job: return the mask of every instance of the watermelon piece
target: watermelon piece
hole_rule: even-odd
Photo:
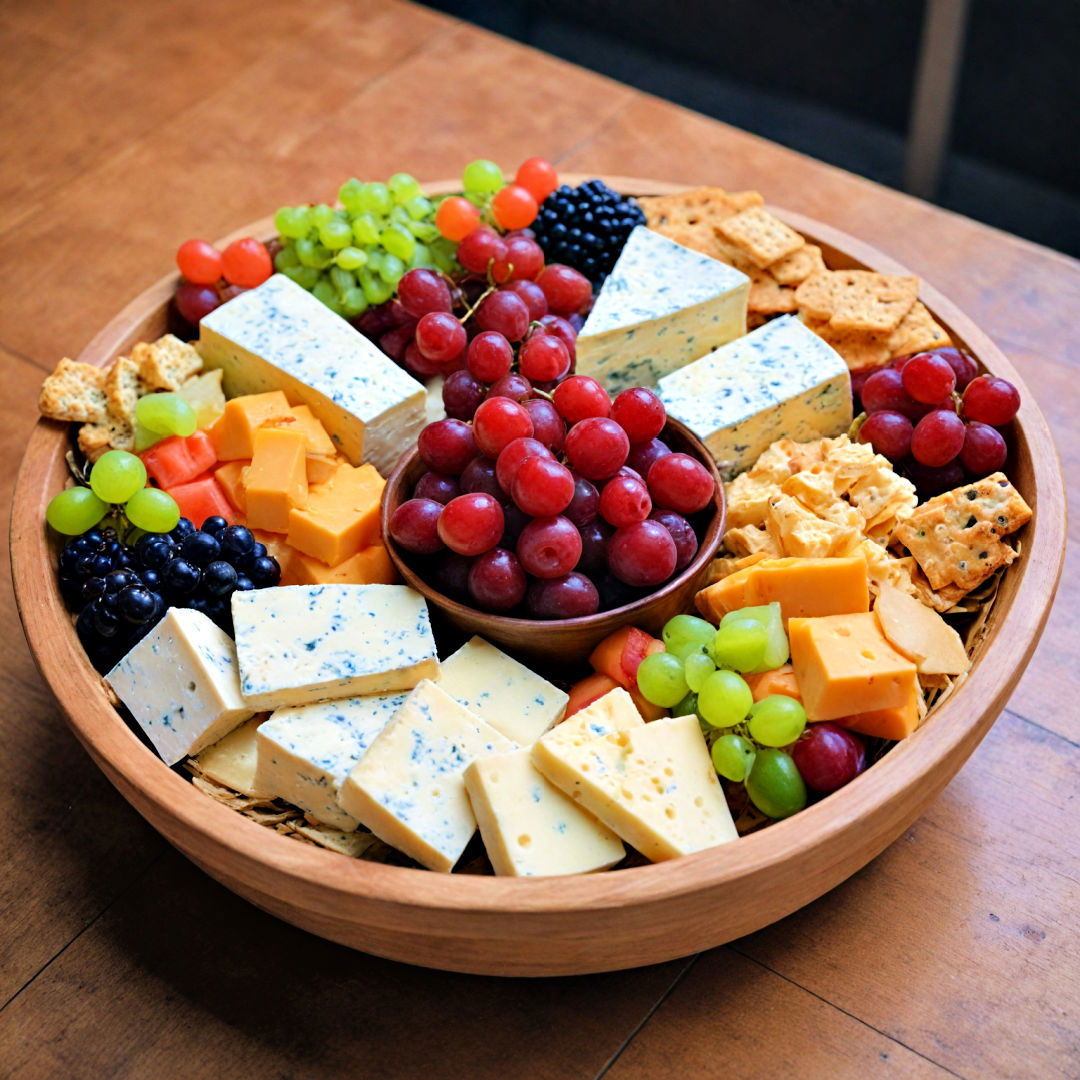
[[[155,444],[140,454],[149,476],[163,489],[170,490],[175,486],[191,482],[217,461],[217,456],[207,431],[198,430],[188,437],[171,436]]]
[[[617,688],[619,684],[605,674],[595,673],[575,683],[569,690],[569,700],[565,710],[565,719],[591,704],[612,690]]]
[[[188,518],[198,527],[209,518],[215,516],[223,517],[229,524],[244,524],[244,518],[232,505],[218,482],[211,472],[189,482],[166,489],[178,504],[182,516]]]

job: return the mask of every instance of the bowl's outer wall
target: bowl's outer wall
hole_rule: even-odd
[[[1006,703],[1037,642],[1054,596],[1064,554],[1065,504],[1060,464],[1044,419],[1014,368],[989,338],[945,298],[924,282],[921,296],[940,321],[990,369],[1018,384],[1023,398],[1009,473],[1036,513],[1022,534],[1023,558],[1007,572],[967,685],[935,711],[932,720],[851,784],[797,815],[730,844],[667,863],[596,875],[532,880],[451,876],[354,860],[279,836],[205,797],[177,772],[167,768],[118,716],[82,651],[57,591],[50,541],[42,521],[48,498],[64,483],[67,426],[41,420],[31,435],[17,481],[11,530],[12,571],[19,610],[33,654],[77,737],[124,797],[172,843],[211,875],[265,910],[324,937],[389,958],[449,970],[502,975],[556,975],[618,969],[661,961],[710,947],[762,927],[813,900],[863,866],[914,821],[969,756]],[[162,330],[176,278],[169,276],[137,298],[94,338],[79,359],[99,364]],[[780,210],[781,217],[823,246],[829,264],[903,272],[902,267],[868,245],[811,219]],[[625,192],[670,192],[679,186],[610,176],[608,183]],[[235,235],[268,235],[273,228],[264,221]]]

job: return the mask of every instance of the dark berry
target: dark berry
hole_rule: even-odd
[[[182,557],[197,566],[205,566],[220,557],[221,547],[216,537],[205,531],[196,531],[183,539],[179,549]]]
[[[123,589],[140,583],[138,575],[133,571],[126,569],[118,569],[110,572],[103,578],[104,592],[110,594],[116,593]]]
[[[194,524],[187,518],[181,517],[176,525],[169,535],[178,541],[196,531]]]
[[[92,624],[95,633],[99,636],[105,638],[113,638],[120,629],[120,618],[118,614],[95,601],[90,607]]]
[[[146,568],[159,569],[171,557],[173,545],[166,535],[150,533],[141,537],[135,546],[134,551],[140,565]]]
[[[206,593],[211,596],[228,596],[236,586],[238,575],[233,565],[223,560],[215,560],[207,565],[203,572],[202,585]]]
[[[181,596],[192,593],[198,587],[201,577],[201,572],[198,567],[185,559],[177,556],[164,566],[161,572],[162,582],[168,591]]]
[[[251,579],[251,578],[245,575],[238,575],[234,591],[251,591],[256,587]]]
[[[159,571],[155,569],[144,569],[139,572],[139,577],[145,587],[155,592],[159,588],[161,581],[161,576]]]
[[[236,525],[226,527],[218,537],[221,548],[222,557],[232,560],[249,554],[256,543],[252,532],[244,526]]]
[[[106,582],[104,578],[98,577],[93,577],[88,579],[82,585],[79,594],[82,603],[87,604],[98,598],[104,594],[106,590]]]
[[[228,527],[228,523],[225,518],[218,516],[213,516],[206,519],[203,523],[201,528],[203,532],[207,533],[215,537]]]
[[[281,575],[280,566],[275,558],[268,556],[263,556],[252,561],[248,569],[248,575],[256,588],[276,586],[280,580]]]
[[[119,615],[132,624],[142,624],[148,621],[154,614],[157,608],[157,601],[155,596],[151,591],[140,585],[133,585],[121,590],[118,599]]]

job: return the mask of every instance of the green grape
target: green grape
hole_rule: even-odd
[[[711,658],[703,652],[695,652],[686,657],[684,661],[684,670],[686,681],[691,690],[695,692],[699,692],[705,680],[712,672],[716,670],[716,666]]]
[[[297,267],[300,265],[295,246],[292,242],[287,242],[275,255],[273,260],[275,269],[279,272],[283,272],[290,267]]]
[[[297,239],[295,246],[298,261],[302,267],[316,269],[320,269],[325,261],[321,252],[325,251],[316,241],[308,237]]]
[[[638,687],[643,696],[653,704],[666,708],[673,706],[686,696],[688,688],[684,675],[682,662],[678,657],[666,652],[658,652],[645,657],[639,666],[637,672]]]
[[[395,203],[400,204],[406,204],[413,200],[422,197],[421,187],[417,180],[408,173],[397,173],[392,176],[388,183],[389,192]]]
[[[99,523],[108,511],[108,506],[87,487],[72,487],[59,493],[50,500],[46,510],[46,520],[53,529],[62,534],[73,536],[82,534]]]
[[[671,715],[675,716],[692,715],[697,713],[698,703],[698,698],[696,693],[690,692],[671,708]]]
[[[334,209],[329,204],[319,204],[310,208],[309,217],[312,226],[317,228],[334,219]]]
[[[341,306],[343,314],[350,319],[363,313],[368,308],[368,302],[361,288],[353,287],[345,291],[341,297]]]
[[[318,231],[320,242],[331,251],[337,251],[349,246],[352,240],[352,230],[346,222],[338,220],[332,220],[320,226]]]
[[[197,414],[189,402],[174,393],[163,392],[145,395],[137,400],[135,412],[136,420],[150,431],[166,435],[190,436],[197,428]]]
[[[428,245],[439,238],[440,234],[436,226],[430,221],[410,221],[405,226],[418,241]]]
[[[754,704],[750,711],[748,726],[751,737],[762,745],[769,747],[783,747],[795,742],[806,728],[807,719],[803,705],[795,699],[784,695],[769,695]]]
[[[283,273],[296,283],[306,290],[311,291],[319,279],[319,271],[315,268],[303,266],[284,268]]]
[[[432,259],[431,252],[427,244],[418,242],[415,246],[412,258],[409,261],[409,268],[424,267],[428,267],[432,265]]]
[[[730,728],[743,721],[753,705],[753,696],[746,682],[737,673],[727,670],[718,670],[707,676],[698,693],[698,714],[711,725],[718,728]]]
[[[317,282],[312,290],[313,295],[336,313],[340,313],[340,307],[336,290],[331,282],[328,278],[324,277]]]
[[[399,224],[390,224],[381,234],[380,241],[386,251],[402,260],[407,260],[411,258],[415,249],[415,239],[407,229]]]
[[[134,437],[134,448],[136,453],[140,453],[145,450],[166,438],[164,433],[152,431],[144,426],[136,419],[133,429]]]
[[[356,287],[356,280],[353,274],[336,266],[332,266],[328,272],[329,280],[335,289],[339,300],[349,288]]]
[[[356,205],[361,212],[382,215],[388,214],[392,208],[392,199],[387,185],[375,182],[370,182],[362,185],[361,189],[357,196]]]
[[[283,207],[276,212],[274,219],[274,223],[280,235],[288,239],[298,239],[306,235],[310,230],[312,224],[308,207]]]
[[[363,213],[352,220],[352,229],[355,242],[361,246],[365,246],[378,243],[381,231],[380,225],[375,216],[369,213]]]
[[[365,267],[373,274],[378,274],[382,267],[386,253],[381,247],[372,247],[367,250],[368,260]]]
[[[389,217],[391,223],[401,225],[407,228],[412,220],[407,210],[402,206],[395,206],[391,211]]]
[[[368,260],[367,254],[359,248],[350,245],[340,250],[335,257],[336,264],[343,269],[349,271],[358,269],[366,264]]]
[[[387,253],[383,258],[379,273],[383,280],[396,287],[407,268],[403,260],[394,255]]]
[[[410,218],[414,221],[418,222],[423,220],[432,216],[434,209],[432,202],[421,195],[417,196],[406,201],[403,204]]]
[[[146,484],[146,470],[141,460],[135,455],[124,451],[109,450],[94,463],[90,476],[90,488],[97,497],[107,503],[124,503]]]
[[[749,740],[733,733],[727,733],[716,739],[712,746],[711,753],[713,764],[718,774],[733,782],[742,782],[751,771],[756,755],[756,749]]]
[[[788,662],[790,652],[779,603],[774,602],[767,605],[739,609],[725,615],[721,621],[721,627],[734,622],[756,622],[766,630],[767,644],[765,653],[760,664],[748,671],[757,672],[772,670]]]
[[[766,748],[758,751],[745,783],[747,792],[754,805],[770,818],[778,819],[790,816],[805,807],[807,799],[805,784],[792,758],[780,749]]]
[[[128,501],[125,507],[125,513],[129,521],[140,529],[150,532],[169,532],[176,526],[180,516],[179,507],[171,495],[159,489],[147,487],[136,492]]]
[[[394,286],[387,284],[384,280],[380,280],[371,270],[371,261],[369,258],[369,265],[361,269],[357,275],[364,295],[370,304],[380,304],[390,299],[394,291]]]
[[[684,658],[695,652],[700,652],[712,642],[716,632],[715,628],[705,620],[689,615],[682,614],[674,616],[663,626],[662,635],[667,651]]]
[[[758,623],[747,620],[743,620],[722,625],[716,630],[710,652],[717,665],[729,667],[742,672],[748,672],[758,667],[764,657],[768,641],[766,630]]]
[[[343,183],[339,189],[338,198],[348,213],[355,214],[361,212],[360,204],[360,195],[363,186],[357,178],[353,177]]]
[[[472,162],[465,167],[462,178],[464,191],[468,194],[487,195],[493,194],[504,186],[504,178],[503,173],[499,166],[490,160],[479,159]]]

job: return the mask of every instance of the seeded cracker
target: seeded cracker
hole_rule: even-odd
[[[892,358],[904,356],[921,351],[951,345],[951,340],[944,329],[936,322],[931,314],[921,302],[917,301],[887,341]]]
[[[750,207],[762,205],[765,200],[757,191],[728,192],[718,187],[703,187],[665,196],[646,196],[638,199],[649,227],[662,231],[664,226],[683,225],[693,225],[703,222],[714,223]]]
[[[194,346],[184,342],[169,333],[151,344],[141,343],[132,348],[132,359],[138,362],[140,376],[149,389],[177,390],[181,384],[201,370],[203,361]]]
[[[768,269],[772,276],[782,285],[797,286],[817,271],[826,269],[821,248],[813,244],[808,243],[792,254],[784,257],[771,264]]]
[[[60,421],[91,423],[103,423],[107,414],[107,398],[105,388],[106,373],[103,369],[64,358],[59,363],[54,372],[45,379],[39,395],[39,412],[47,418]]]
[[[794,253],[805,245],[805,240],[801,235],[761,207],[752,207],[718,223],[717,230],[722,237],[748,255],[763,270],[776,261]]]
[[[800,308],[813,319],[828,323],[831,330],[843,333],[889,333],[896,329],[916,302],[919,283],[918,277],[882,274],[864,270],[822,270],[813,274],[798,287],[796,295]]]
[[[138,399],[148,391],[139,373],[140,365],[137,360],[127,357],[119,357],[108,370],[105,384],[109,416],[133,427],[135,418],[135,410]]]

